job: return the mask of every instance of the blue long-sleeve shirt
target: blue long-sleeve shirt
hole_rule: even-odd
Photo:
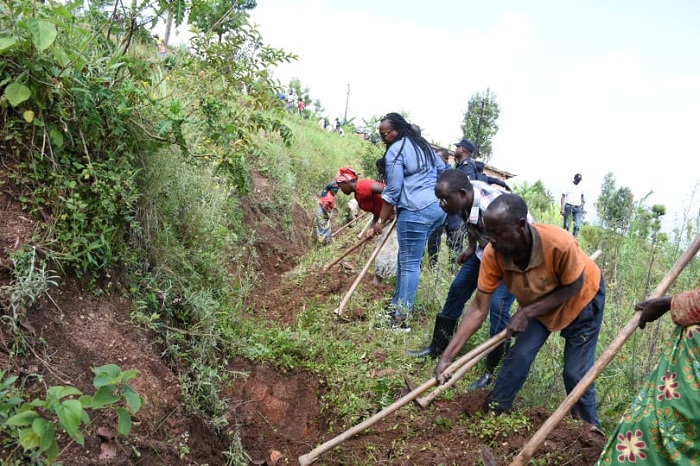
[[[445,165],[441,158],[432,151],[427,157],[433,157],[434,166],[427,163],[419,167],[416,150],[409,139],[399,139],[392,144],[385,155],[387,184],[382,194],[382,199],[396,207],[414,211],[421,210],[438,200],[434,192],[437,177],[445,169]]]

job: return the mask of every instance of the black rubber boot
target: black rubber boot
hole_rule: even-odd
[[[426,357],[437,358],[445,349],[448,345],[454,333],[458,320],[447,317],[441,315],[437,315],[432,340],[430,345],[419,350],[408,351],[407,354],[413,357]]]
[[[476,381],[470,385],[469,389],[483,389],[490,385],[493,379],[493,375],[503,355],[507,353],[510,347],[510,341],[505,341],[486,356],[486,369],[483,375]]]

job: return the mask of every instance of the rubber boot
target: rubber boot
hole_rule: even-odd
[[[486,356],[486,369],[483,375],[476,381],[470,385],[469,389],[483,389],[490,385],[493,379],[493,375],[503,355],[507,353],[510,347],[510,342],[505,341]]]
[[[458,320],[447,317],[441,315],[437,315],[432,339],[430,345],[419,350],[409,351],[406,353],[410,356],[415,357],[424,357],[428,356],[432,358],[437,358],[445,349],[448,345],[454,333]]]

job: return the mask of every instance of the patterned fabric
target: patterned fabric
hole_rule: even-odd
[[[481,181],[471,181],[473,187],[474,197],[471,209],[468,216],[463,212],[459,213],[467,226],[467,232],[477,239],[477,248],[476,253],[478,258],[481,259],[483,254],[483,250],[488,243],[488,237],[483,234],[485,229],[483,221],[483,214],[489,206],[491,202],[504,193],[502,189],[490,185]],[[528,211],[528,222],[533,223],[534,221]]]
[[[667,343],[658,365],[648,378],[641,391],[626,411],[596,465],[700,465],[700,327],[695,324],[676,328],[673,339]],[[681,294],[674,298],[671,311],[674,317],[678,314],[685,315],[692,313],[697,317],[699,311],[700,287],[694,291]]]
[[[315,216],[316,222],[316,238],[319,243],[324,244],[330,244],[332,236],[331,227],[331,220],[332,210],[326,211],[319,205]]]

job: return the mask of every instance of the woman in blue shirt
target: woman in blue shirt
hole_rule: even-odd
[[[387,148],[384,156],[386,173],[386,187],[382,194],[383,204],[380,218],[373,227],[371,234],[380,234],[383,226],[390,217],[394,206],[397,212],[396,227],[399,245],[397,279],[396,286],[392,300],[392,327],[404,331],[411,331],[407,321],[413,308],[419,280],[421,262],[428,238],[432,231],[444,223],[445,215],[434,193],[434,189],[438,175],[447,167],[424,138],[422,138],[399,113],[390,113],[381,119],[379,127],[380,136]]]

